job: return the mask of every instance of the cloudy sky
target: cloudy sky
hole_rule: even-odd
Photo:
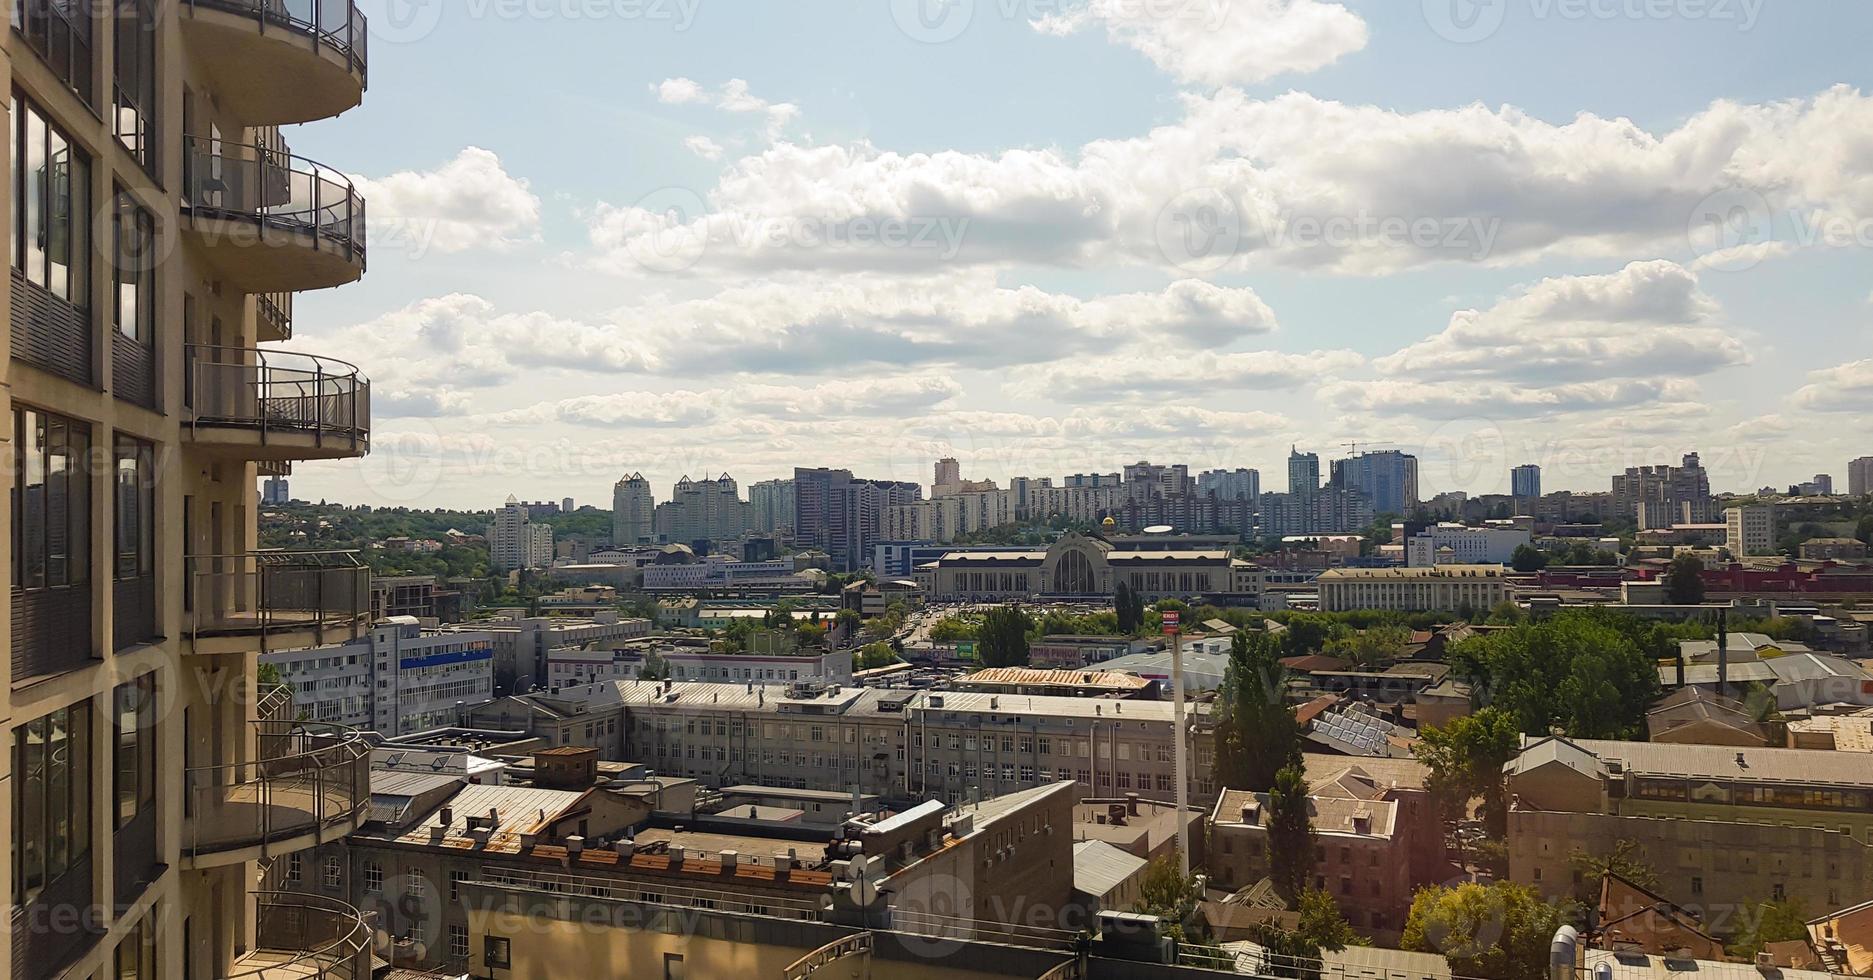
[[[370,271],[363,283],[299,299],[293,347],[357,361],[374,381],[375,452],[363,463],[300,466],[294,494],[357,503],[487,507],[508,495],[608,503],[611,482],[641,469],[663,497],[676,478],[728,471],[745,483],[817,464],[927,483],[933,459],[954,454],[972,478],[1114,470],[1138,459],[1263,470],[1266,489],[1282,489],[1289,445],[1340,456],[1352,445],[1417,452],[1425,491],[1505,492],[1511,465],[1542,463],[1548,488],[1605,489],[1612,471],[1701,450],[1720,490],[1787,484],[1873,453],[1873,69],[1873,4],[1848,0],[984,0],[361,0],[373,23],[365,107],[290,134],[296,150],[355,175],[370,204]]]

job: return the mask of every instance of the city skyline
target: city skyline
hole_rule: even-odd
[[[1549,487],[1596,487],[1604,474],[1700,451],[1720,487],[1786,486],[1865,454],[1851,422],[1873,405],[1865,258],[1873,241],[1873,205],[1845,162],[1873,121],[1873,74],[1849,40],[1873,25],[1865,5],[1783,5],[1738,21],[1667,4],[1667,16],[1567,15],[1566,4],[1515,8],[1471,35],[1428,17],[1424,5],[1326,2],[1226,4],[1220,30],[1178,16],[1127,22],[1116,5],[937,5],[964,18],[933,35],[898,2],[852,11],[731,4],[667,8],[670,18],[491,13],[426,5],[414,19],[372,9],[379,96],[359,114],[294,134],[301,153],[342,158],[371,202],[376,275],[355,286],[300,297],[294,345],[363,364],[375,384],[373,454],[361,468],[308,464],[293,476],[300,495],[376,503],[456,504],[572,489],[585,500],[634,469],[665,487],[684,473],[729,470],[748,483],[819,464],[921,483],[929,460],[954,454],[980,478],[1056,473],[1150,457],[1273,472],[1290,442],[1330,455],[1353,440],[1416,453],[1425,488],[1495,491],[1519,462],[1540,462]],[[486,78],[438,91],[424,83],[478,57],[503,58],[538,84],[520,92]]]

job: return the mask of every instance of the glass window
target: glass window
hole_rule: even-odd
[[[89,161],[60,130],[50,124],[36,107],[16,96],[13,101],[15,125],[14,150],[17,159],[12,192],[16,210],[14,262],[30,282],[81,308],[88,306],[87,265],[90,226],[88,201]]]
[[[116,577],[120,579],[144,578],[153,574],[154,547],[153,543],[155,490],[154,481],[153,445],[119,435],[115,446]]]
[[[155,121],[158,102],[156,96],[156,18],[151,0],[118,0],[115,13],[114,118],[117,138],[145,168],[153,171],[157,163]]]
[[[20,32],[58,78],[68,86],[88,105],[93,105],[92,70],[93,23],[92,4],[78,0],[16,0],[12,5],[12,26]]]
[[[89,581],[89,428],[86,424],[32,409],[16,410],[16,484],[13,495],[15,589],[27,591],[80,584]]]
[[[126,192],[118,190],[113,217],[114,246],[113,251],[113,310],[115,327],[125,336],[147,346],[154,341],[154,312],[156,299],[153,281],[157,256],[153,217]]]
[[[154,811],[157,776],[156,771],[156,675],[152,672],[131,682],[120,685],[114,691],[113,723],[116,759],[115,768],[116,828],[124,827],[140,814]]]
[[[156,976],[156,962],[157,958],[156,931],[152,923],[156,915],[152,912],[133,927],[120,942],[114,951],[114,977],[118,980],[153,980]]]
[[[15,906],[31,904],[49,884],[56,882],[89,854],[92,813],[89,776],[93,763],[91,749],[91,706],[88,700],[63,708],[14,729],[14,776],[20,787],[14,796],[13,879]]]

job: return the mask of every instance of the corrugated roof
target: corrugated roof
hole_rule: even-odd
[[[1528,768],[1525,760],[1547,753],[1577,760],[1578,756],[1560,747],[1569,743],[1579,752],[1588,753],[1600,763],[1619,762],[1627,773],[1644,776],[1697,778],[1873,787],[1873,756],[1822,750],[1722,746],[1601,740],[1568,740],[1551,737],[1531,741],[1525,737],[1523,755],[1509,764],[1511,772]]]
[[[1106,842],[1093,840],[1074,844],[1074,861],[1073,874],[1074,888],[1078,891],[1103,898],[1146,865],[1147,861]]]
[[[1151,686],[1151,681],[1129,674],[1112,671],[1057,670],[1021,667],[1000,667],[983,669],[959,679],[958,683],[1017,685],[1051,685],[1077,687],[1095,686],[1123,690],[1140,690]]]

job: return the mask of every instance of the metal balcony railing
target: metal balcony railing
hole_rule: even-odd
[[[273,330],[277,337],[283,339],[291,338],[292,332],[292,323],[294,294],[291,290],[256,294],[257,313],[260,319]]]
[[[253,893],[256,949],[236,961],[225,976],[231,980],[262,980],[273,977],[316,978],[323,980],[367,980],[372,975],[370,954],[374,929],[371,917],[343,902],[307,893],[261,891]]]
[[[299,35],[311,43],[323,45],[345,58],[351,70],[368,84],[368,20],[350,0],[184,0],[189,7],[218,10],[255,19],[264,28],[281,28]]]
[[[312,435],[318,446],[358,452],[368,451],[370,426],[370,384],[354,364],[308,354],[261,349],[188,345],[186,349],[186,403],[191,413],[191,427],[234,427],[259,432],[264,443],[269,435]]]
[[[350,640],[360,633],[370,614],[370,573],[355,551],[306,552],[271,550],[231,556],[188,556],[185,601],[191,640],[215,636],[266,635],[283,632],[315,631],[318,643],[338,640],[325,634],[335,632]]]
[[[183,208],[197,216],[254,222],[268,228],[311,235],[314,248],[334,250],[363,263],[366,239],[365,201],[348,178],[341,172],[274,146],[237,143],[188,135],[184,146]]]
[[[252,754],[251,761],[193,767],[186,769],[183,855],[195,859],[258,847],[266,854],[269,847],[313,835],[322,840],[339,837],[353,829],[370,802],[370,746],[361,732],[348,727],[287,720],[249,720],[251,738],[244,749]]]

